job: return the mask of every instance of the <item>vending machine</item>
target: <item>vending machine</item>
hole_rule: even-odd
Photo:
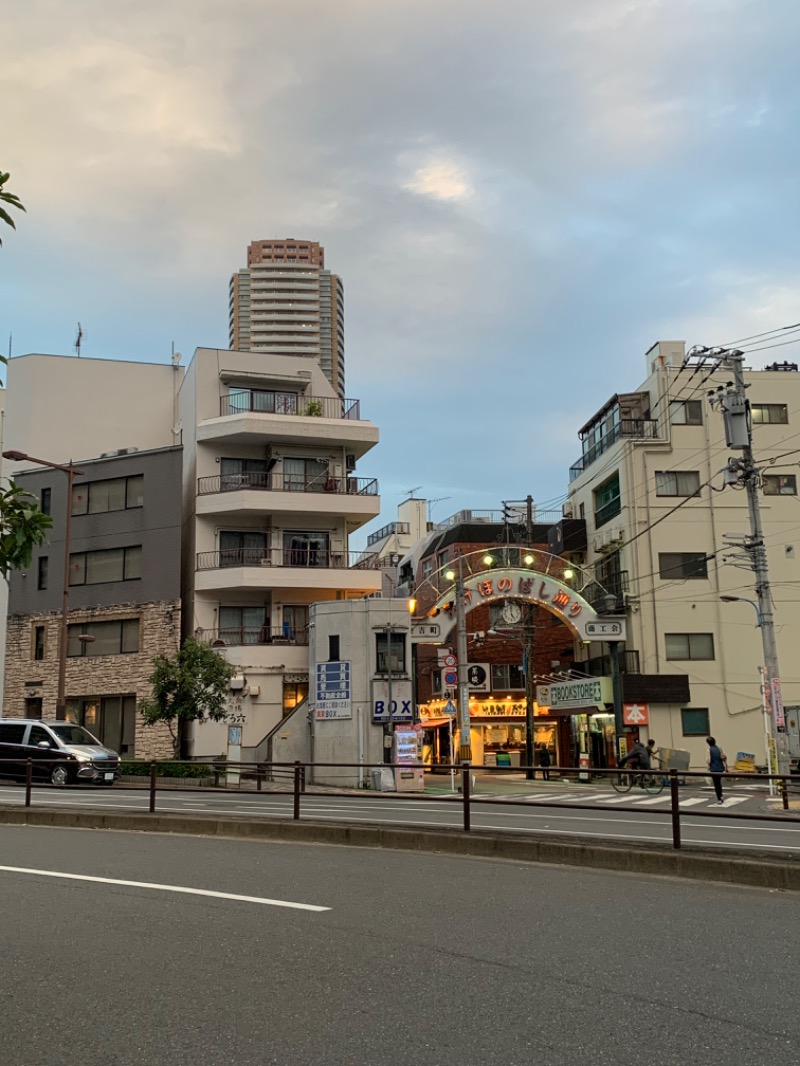
[[[422,734],[421,730],[410,727],[396,727],[393,736],[394,741],[392,761],[396,764],[395,773],[396,790],[400,792],[405,791],[424,791],[424,769],[422,765],[420,745]]]

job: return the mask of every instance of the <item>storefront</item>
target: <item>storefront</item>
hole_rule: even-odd
[[[536,687],[537,705],[541,705],[549,718],[568,723],[568,738],[564,736],[562,747],[563,766],[579,766],[582,756],[588,757],[588,766],[599,768],[607,768],[615,765],[615,722],[613,710],[613,688],[611,678],[607,676],[593,678],[574,679]]]

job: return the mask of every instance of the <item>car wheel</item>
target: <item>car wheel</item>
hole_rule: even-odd
[[[68,768],[62,765],[56,765],[51,772],[50,779],[52,784],[62,787],[68,784],[69,780]]]

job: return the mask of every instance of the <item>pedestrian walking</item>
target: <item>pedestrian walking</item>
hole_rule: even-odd
[[[717,744],[716,740],[713,736],[709,736],[706,741],[709,749],[708,754],[708,767],[716,795],[716,801],[718,805],[723,805],[722,790],[722,775],[728,770],[727,761],[727,755]]]
[[[542,770],[542,777],[544,781],[550,781],[550,773],[551,759],[549,751],[545,743],[540,744],[539,763],[540,767]]]

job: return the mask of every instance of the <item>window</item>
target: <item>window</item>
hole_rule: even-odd
[[[51,488],[47,487],[42,489],[40,493],[40,510],[42,514],[49,515],[51,514],[51,496],[52,492]]]
[[[618,472],[611,477],[598,488],[594,490],[595,520],[595,527],[599,528],[621,512],[620,482]]]
[[[708,736],[710,733],[709,710],[704,708],[681,708],[682,732],[683,736]]]
[[[11,744],[21,744],[23,739],[26,726],[24,722],[18,725],[14,723],[6,723],[0,724],[0,743]]]
[[[295,567],[326,567],[331,565],[332,559],[329,549],[330,539],[328,533],[314,532],[292,532],[286,531],[283,536],[284,558],[284,565]]]
[[[788,409],[786,404],[750,404],[751,418],[753,424],[788,424]]]
[[[68,657],[88,657],[135,653],[139,652],[140,623],[138,618],[74,624],[68,626]],[[80,640],[81,636],[93,637],[93,640]]]
[[[43,701],[41,697],[27,697],[25,700],[25,712],[26,718],[41,718],[43,711]]]
[[[376,633],[376,669],[379,674],[389,674],[389,648],[391,648],[391,671],[393,675],[405,674],[406,668],[405,654],[406,648],[405,632],[384,631]]]
[[[777,495],[797,495],[797,483],[795,475],[764,474],[763,479],[763,486],[764,494],[772,496]]]
[[[37,589],[40,590],[46,590],[48,586],[48,568],[49,560],[47,556],[40,556],[38,560]]]
[[[507,664],[492,664],[491,671],[491,686],[493,691],[518,690],[523,690],[525,686],[523,671],[521,665]]]
[[[338,662],[340,659],[340,635],[329,635],[328,640],[328,660],[332,662]]]
[[[659,577],[671,580],[697,578],[707,578],[708,574],[707,567],[707,557],[705,553],[688,553],[659,553]]]
[[[70,586],[76,586],[139,579],[141,575],[141,545],[96,551],[71,554],[70,559]]]
[[[218,627],[218,639],[229,645],[240,646],[263,643],[271,636],[266,606],[221,606],[219,610]]]
[[[51,747],[55,747],[54,740],[48,731],[42,726],[35,725],[31,727],[27,743],[30,746],[37,746],[38,744],[46,742]]]
[[[116,695],[109,696],[67,700],[66,721],[83,727],[103,744],[123,755],[133,755],[135,747],[136,713],[136,698],[132,695]],[[57,731],[63,727],[55,726]]]
[[[254,412],[263,413],[296,414],[298,407],[298,393],[293,393],[231,387],[229,392],[228,401],[228,409],[231,413]]]
[[[143,475],[135,475],[129,477],[110,479],[80,484],[73,487],[72,494],[72,515],[82,515],[108,512],[141,507],[143,503]]]
[[[33,658],[37,661],[42,661],[45,656],[45,626],[41,625],[34,626],[33,641]]]
[[[709,633],[695,633],[683,634],[665,633],[666,655],[667,660],[711,660],[715,659],[713,635]]]
[[[693,425],[698,426],[703,424],[702,413],[702,401],[698,400],[678,400],[670,402],[669,411],[670,423],[674,425]]]
[[[324,491],[329,485],[329,469],[327,460],[284,457],[282,466],[283,472],[283,488],[288,491]]]
[[[689,497],[699,495],[700,487],[700,476],[698,471],[668,471],[666,472],[656,472],[656,496],[666,496]]]
[[[221,491],[233,491],[243,488],[269,488],[271,485],[269,460],[263,459],[227,458],[223,457],[220,459]]]
[[[423,561],[422,566],[422,576],[423,580],[426,580],[432,576],[433,570],[433,560],[429,558]]]
[[[219,543],[221,567],[249,565],[259,565],[268,555],[266,533],[257,531],[248,532],[244,531],[221,531]]]

